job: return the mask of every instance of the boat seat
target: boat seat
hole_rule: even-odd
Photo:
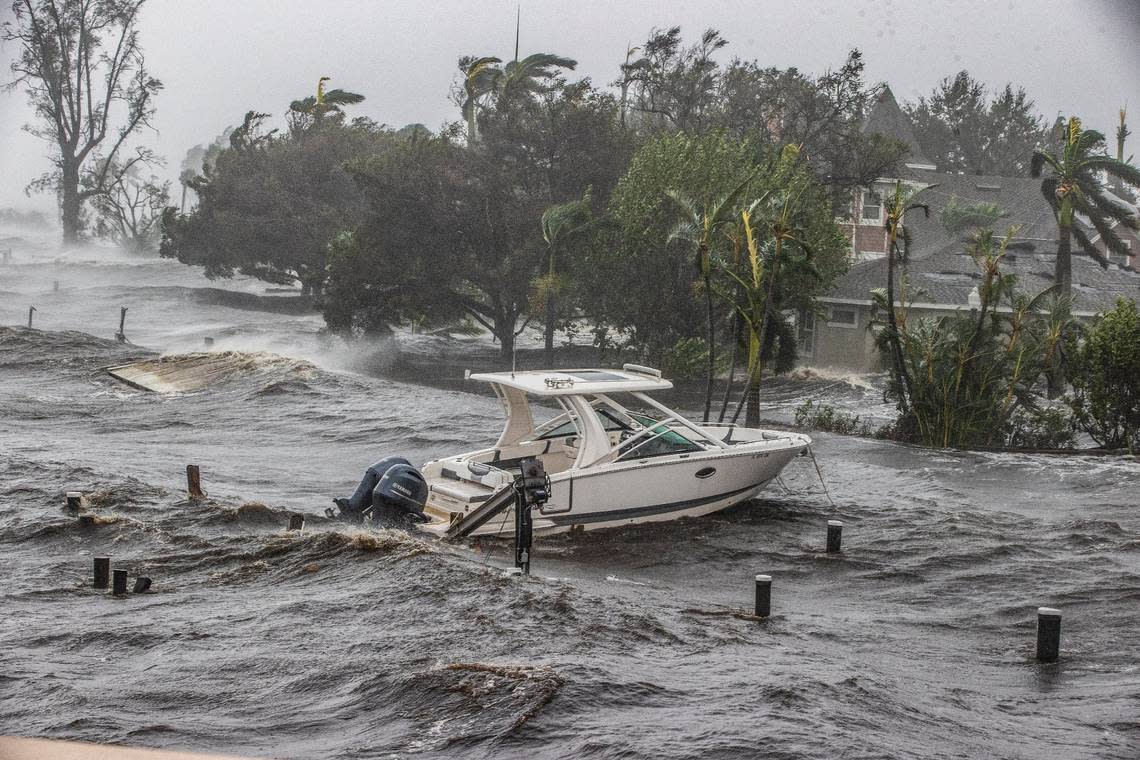
[[[479,503],[485,501],[494,493],[494,489],[471,481],[461,480],[449,483],[433,483],[429,485],[431,491],[454,500],[465,503]]]

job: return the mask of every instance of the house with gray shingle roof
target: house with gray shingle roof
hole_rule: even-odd
[[[1002,270],[1016,275],[1018,288],[1033,295],[1052,285],[1058,235],[1052,209],[1041,193],[1039,180],[1026,177],[1002,177],[939,172],[924,156],[907,117],[887,88],[866,119],[865,131],[882,133],[911,145],[911,153],[895,177],[885,178],[855,195],[846,219],[838,220],[852,242],[851,267],[819,301],[820,309],[800,311],[796,319],[802,365],[872,371],[880,370],[880,359],[870,327],[872,315],[871,290],[886,287],[886,242],[880,197],[892,192],[896,181],[927,188],[919,199],[930,206],[929,218],[915,211],[905,220],[912,244],[904,279],[900,271],[895,291],[910,304],[912,318],[942,315],[972,308],[982,274],[967,250],[973,226],[956,227],[952,215],[954,208],[996,208],[1000,215],[991,225],[998,233],[1014,227],[1013,244],[1003,260]],[[1132,254],[1125,260],[1110,260],[1107,270],[1075,246],[1073,254],[1074,315],[1090,319],[1112,307],[1119,296],[1140,301],[1140,242],[1132,242]],[[1096,243],[1095,229],[1086,224],[1089,237]],[[1133,231],[1126,229],[1125,240],[1137,240]]]

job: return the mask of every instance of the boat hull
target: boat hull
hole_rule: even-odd
[[[806,450],[809,440],[794,438],[711,451],[610,464],[588,470],[551,475],[551,498],[544,509],[534,513],[533,523],[535,535],[548,535],[574,530],[593,530],[701,516],[722,510],[754,497],[775,478],[789,461]],[[513,508],[474,531],[472,536],[509,535],[513,530]],[[446,527],[432,525],[428,529]]]

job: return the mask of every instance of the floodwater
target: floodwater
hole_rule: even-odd
[[[262,295],[265,285],[247,280],[212,283],[175,263],[97,249],[61,250],[41,234],[0,241],[14,256],[0,271],[0,358],[0,553],[4,575],[0,637],[0,733],[290,758],[488,757],[707,758],[1136,758],[1140,746],[1140,464],[1122,459],[935,452],[878,441],[817,434],[816,451],[833,507],[808,459],[795,460],[765,498],[706,518],[537,541],[533,578],[508,578],[509,545],[446,545],[404,532],[347,528],[319,517],[333,496],[348,495],[366,466],[388,453],[419,461],[493,442],[500,421],[494,397],[441,371],[427,384],[385,370],[396,351],[463,356],[466,344],[446,338],[407,336],[361,350],[323,342],[316,315],[249,310],[217,288]],[[200,350],[207,335],[216,349],[252,352],[247,370],[204,392],[160,396],[119,385],[100,368],[140,357]],[[873,415],[885,412],[879,393],[862,378],[800,378],[774,384],[765,415],[787,420],[796,404],[810,396]],[[91,558],[99,554],[154,581],[153,593],[118,599],[90,588]],[[1036,606],[1059,606],[1064,614],[1061,660],[1044,666],[1033,661]],[[747,617],[756,572],[774,576],[773,617],[762,623]],[[61,508],[67,490],[85,491],[96,524],[85,527]],[[825,523],[836,517],[845,521],[843,554],[823,553]],[[184,467],[200,464],[208,500],[186,501]],[[113,341],[121,305],[127,305],[127,346]],[[283,531],[292,511],[310,517],[301,535]],[[36,305],[35,330],[26,330],[27,306]]]

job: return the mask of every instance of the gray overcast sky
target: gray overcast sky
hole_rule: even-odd
[[[1047,117],[1075,112],[1090,126],[1111,133],[1120,104],[1131,103],[1133,132],[1128,151],[1140,154],[1140,0],[849,0],[662,1],[522,0],[521,53],[549,51],[578,59],[578,73],[603,86],[614,80],[627,43],[643,41],[651,28],[680,25],[690,41],[707,27],[718,28],[731,43],[723,54],[816,72],[841,63],[850,47],[864,51],[870,81],[889,81],[901,101],[929,92],[942,78],[964,68],[994,88],[1008,81],[1024,86]],[[140,30],[150,70],[164,82],[153,133],[142,138],[169,160],[163,174],[173,177],[188,147],[209,141],[251,109],[281,115],[291,100],[311,94],[320,75],[332,76],[332,85],[363,93],[368,99],[353,111],[395,126],[419,121],[434,129],[459,115],[448,97],[459,55],[496,55],[507,60],[513,51],[516,0],[153,0],[145,10]],[[22,92],[0,93],[0,206],[51,208],[50,197],[25,198],[21,188],[46,169],[45,146],[19,129],[31,116]],[[5,70],[14,52],[9,42],[0,52]],[[1,0],[0,20],[11,19],[10,0]]]

